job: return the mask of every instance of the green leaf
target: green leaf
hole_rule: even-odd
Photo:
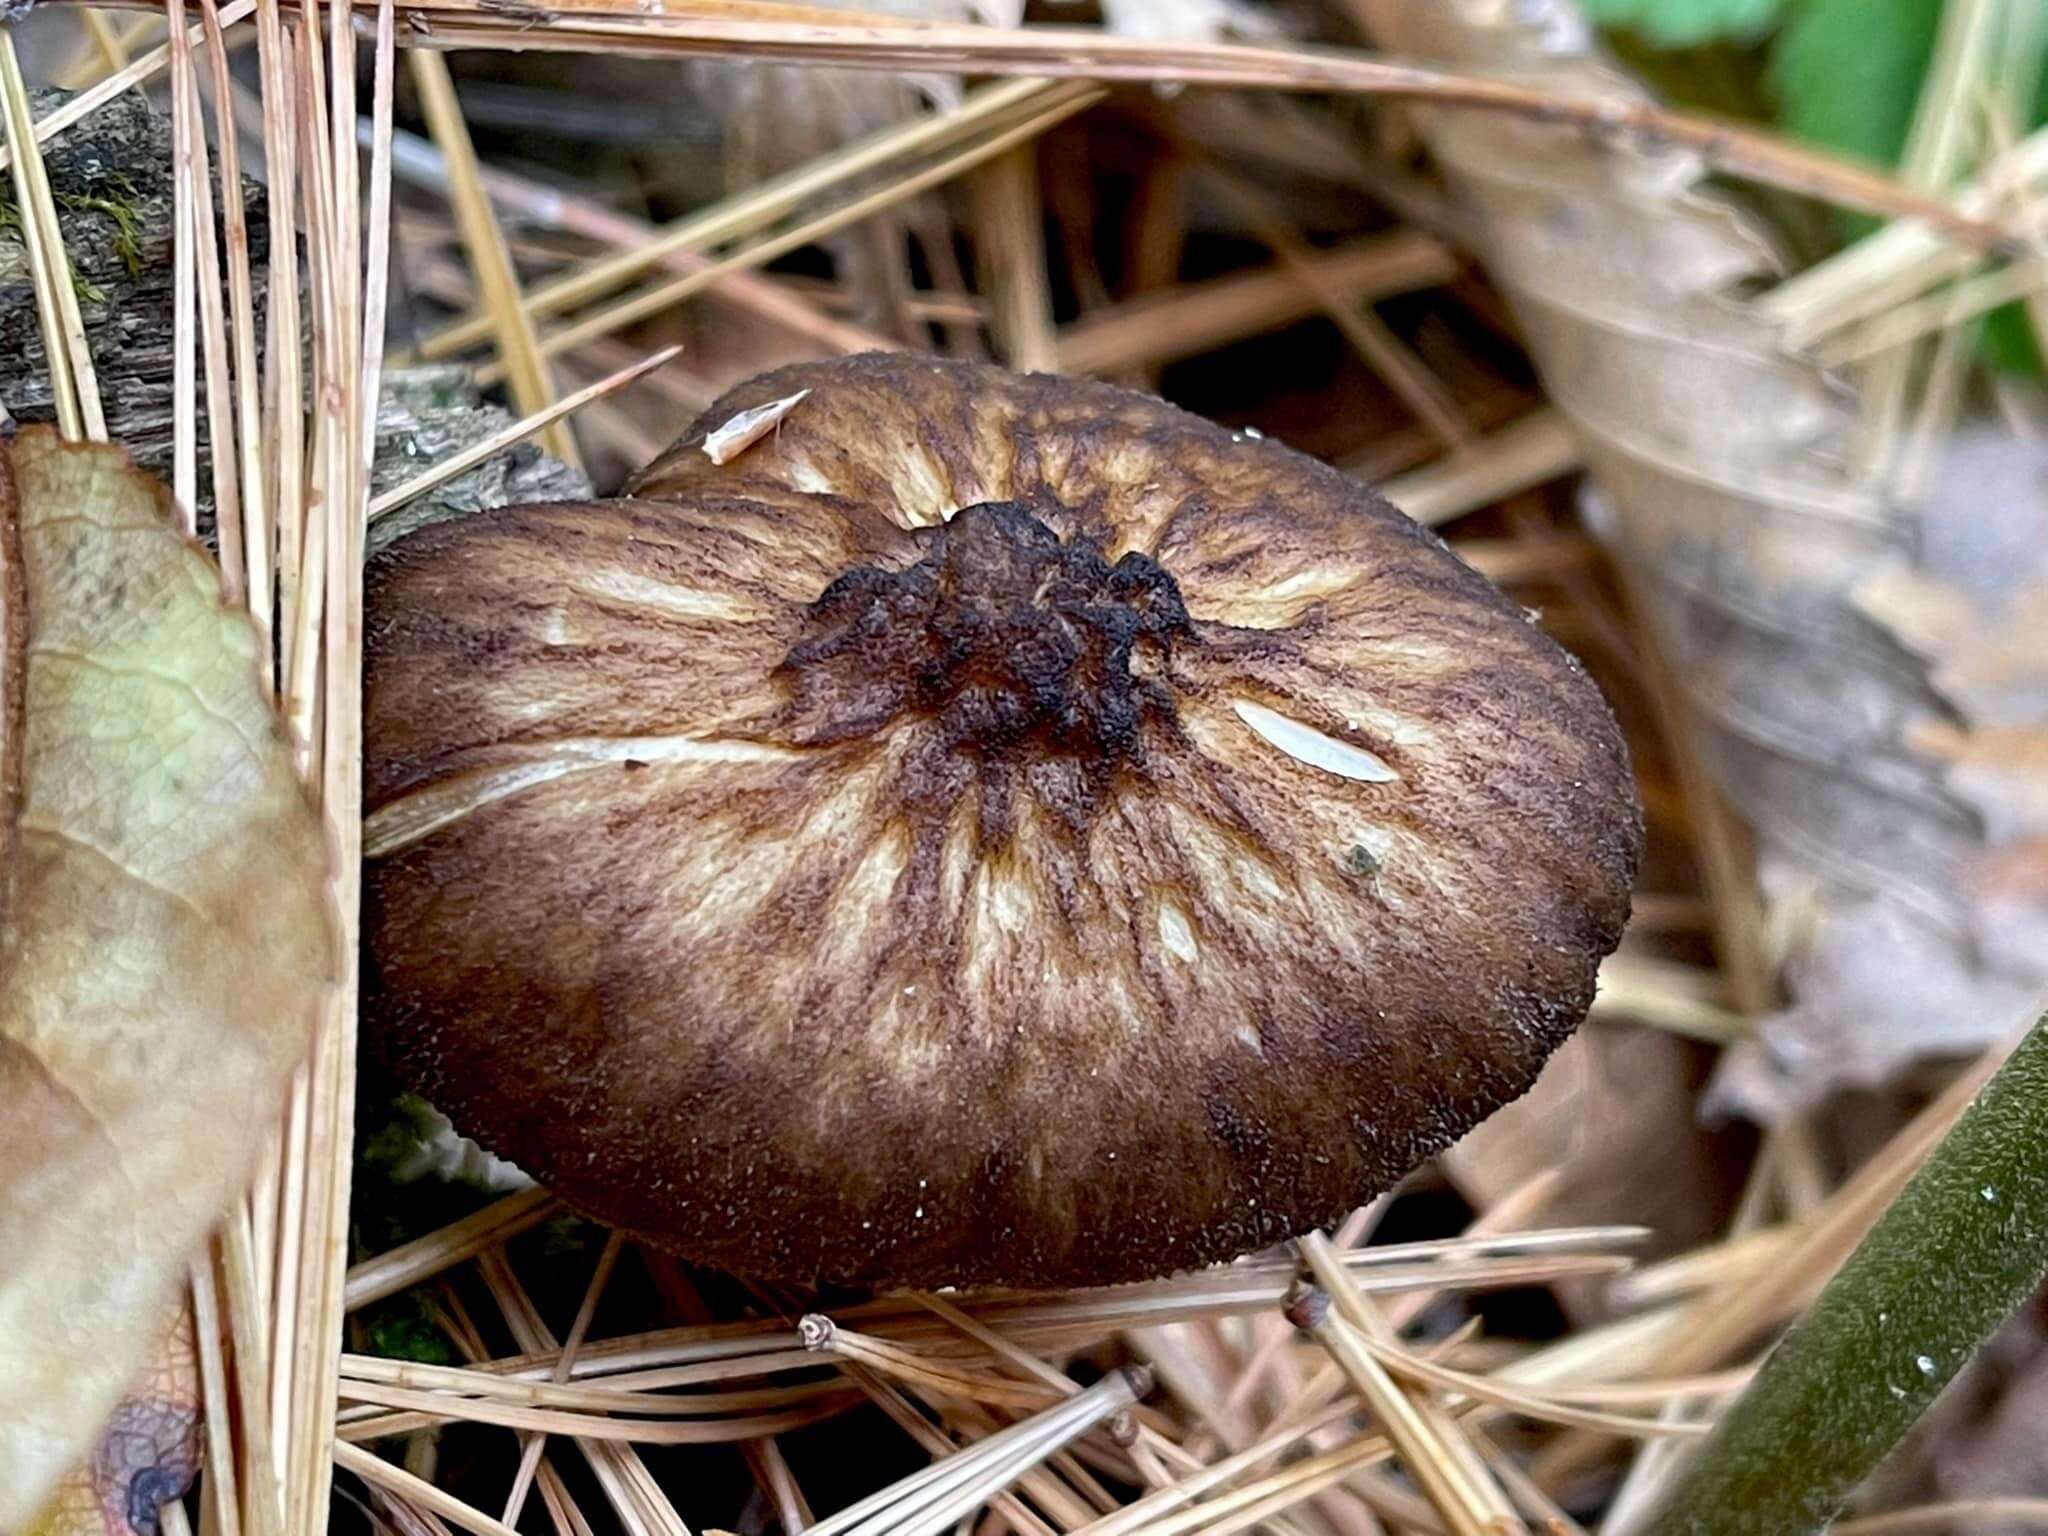
[[[1598,25],[1636,30],[1648,41],[1662,48],[1690,47],[1721,40],[1750,40],[1761,36],[1778,21],[1786,0],[1584,0],[1583,11]]]
[[[1993,311],[1986,317],[1980,345],[1980,355],[1989,367],[2005,372],[2038,378],[2044,372],[2044,360],[2031,323],[2020,304],[2012,303]]]
[[[1789,131],[1812,142],[1885,165],[1896,165],[1907,141],[1920,88],[1933,52],[1944,0],[1804,0],[1791,15],[1777,42],[1771,66],[1771,82],[1779,97],[1782,123]]]

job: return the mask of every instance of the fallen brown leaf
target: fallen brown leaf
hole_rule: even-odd
[[[144,1363],[187,1262],[250,1168],[336,965],[321,825],[292,772],[287,741],[257,681],[258,632],[226,604],[206,552],[176,533],[166,493],[112,448],[70,445],[34,428],[0,451],[0,851],[0,1487],[0,1530],[20,1527],[79,1458]]]

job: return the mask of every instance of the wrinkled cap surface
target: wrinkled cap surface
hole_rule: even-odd
[[[589,1211],[700,1260],[751,1273],[877,1284],[1087,1284],[1154,1275],[1246,1252],[1336,1218],[1521,1092],[1582,1015],[1624,920],[1642,832],[1621,737],[1596,688],[1569,657],[1440,543],[1355,481],[1300,455],[1103,384],[878,354],[784,369],[736,388],[617,500],[491,512],[405,537],[371,572],[367,687],[368,1009],[386,1059],[469,1131]],[[808,389],[773,427],[721,466],[702,447],[721,424]]]

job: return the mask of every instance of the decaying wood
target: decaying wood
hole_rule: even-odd
[[[107,410],[109,435],[151,473],[166,478],[171,467],[173,405],[172,124],[134,93],[99,110],[83,125],[46,146],[46,160]],[[502,409],[482,403],[464,368],[439,366],[388,375],[378,416],[373,493],[401,483],[433,463],[499,431],[511,420]],[[515,502],[586,497],[592,489],[580,473],[522,443],[371,526],[372,552],[416,527],[464,512]],[[51,421],[54,415],[44,348],[15,207],[0,190],[0,407],[21,423]],[[260,183],[245,178],[242,190],[254,268],[256,309],[262,311],[268,247],[267,201]],[[34,100],[39,117],[67,99],[67,92],[37,91]],[[202,451],[201,528],[209,523]]]
[[[501,431],[512,419],[502,408],[481,402],[465,366],[444,366],[399,371],[387,376],[378,415],[372,497],[410,479],[424,469]],[[521,442],[418,499],[370,522],[366,552],[373,555],[414,529],[476,511],[518,503],[581,499],[593,494],[584,473],[547,454],[530,442]]]
[[[171,121],[131,92],[104,106],[81,125],[44,145],[45,160],[103,398],[109,435],[152,474],[167,476],[171,463],[173,410],[173,166]],[[12,193],[0,188],[0,405],[23,423],[54,420],[47,359]],[[245,177],[242,189],[259,314],[263,306],[269,227],[262,187]],[[69,92],[31,92],[39,118],[69,98]],[[225,249],[225,229],[216,232]]]

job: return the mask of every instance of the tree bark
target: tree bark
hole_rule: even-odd
[[[136,91],[110,102],[43,147],[111,436],[148,472],[167,479],[173,450],[173,146],[171,124]],[[511,420],[502,409],[483,404],[464,367],[438,367],[388,374],[379,409],[373,487],[377,493],[408,480],[435,462],[500,430]],[[573,499],[591,494],[582,474],[522,443],[370,525],[371,552],[423,524],[510,502]],[[0,404],[20,423],[53,420],[45,347],[20,232],[20,212],[0,189]],[[269,242],[266,189],[246,176],[241,190],[247,218],[259,329],[264,312]],[[211,533],[203,378],[198,413],[201,442],[200,528]],[[31,93],[38,116],[68,100],[68,93],[44,90]]]

